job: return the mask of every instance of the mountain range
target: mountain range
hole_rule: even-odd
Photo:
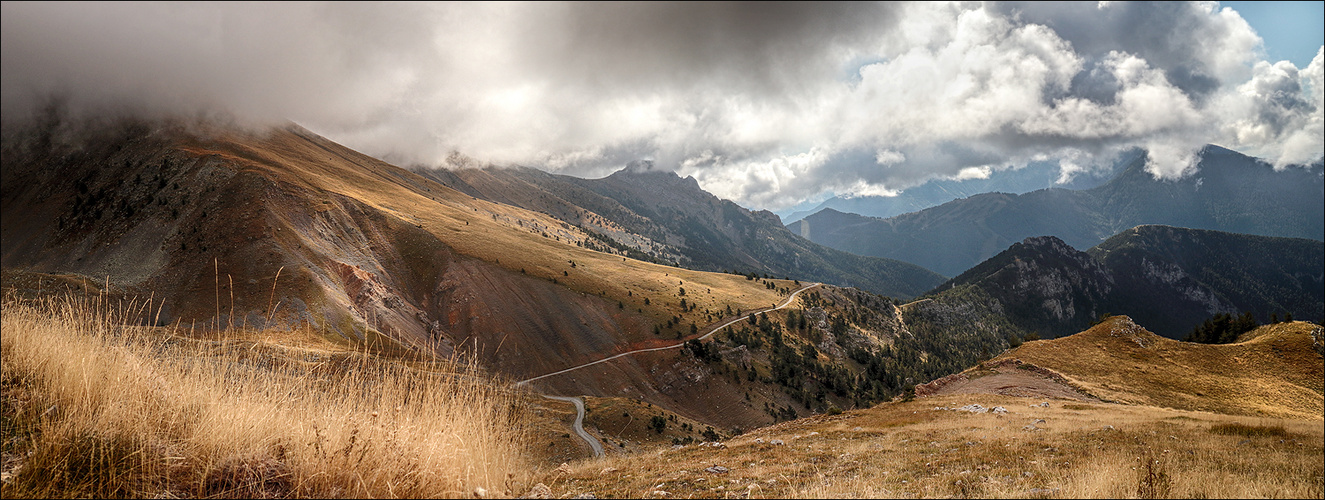
[[[1166,335],[1212,310],[1289,311],[1304,320],[1320,309],[1320,243],[1140,228],[1138,233],[1086,255],[1057,240],[1029,241],[943,285],[941,275],[912,264],[829,249],[791,233],[773,213],[747,210],[703,191],[695,181],[638,161],[603,179],[580,179],[519,168],[409,171],[354,151],[293,124],[260,131],[213,123],[130,120],[93,124],[52,116],[29,127],[5,132],[0,176],[0,250],[6,285],[104,283],[122,296],[154,301],[143,323],[221,334],[253,328],[284,330],[390,352],[472,356],[481,368],[506,379],[529,379],[628,352],[674,346],[724,321],[745,319],[703,343],[641,353],[532,383],[546,393],[631,398],[722,429],[748,428],[816,412],[867,406],[899,395],[915,384],[954,372],[1020,343],[1026,331],[1066,332],[1107,311],[1153,320]],[[1160,312],[1134,311],[1121,291],[1151,285],[1148,305],[1174,304],[1170,328]],[[786,300],[799,281],[823,281],[787,311],[750,315]],[[1149,282],[1130,284],[1127,275],[1148,265],[1158,270]],[[1005,280],[1038,284],[1012,293]],[[928,291],[927,300],[903,302]]]
[[[1076,333],[1109,314],[1126,314],[1156,333],[1171,338],[1180,338],[1211,315],[1250,313],[1261,323],[1269,323],[1272,317],[1319,321],[1325,318],[1325,243],[1309,239],[1268,237],[1145,224],[1122,232],[1082,253],[1056,237],[1048,236],[1025,239],[941,285],[927,296],[950,302],[979,302],[968,307],[995,308],[1010,322],[1025,331],[1055,337]]]
[[[872,217],[886,218],[922,210],[954,200],[991,192],[1021,194],[1040,189],[1054,188],[1079,190],[1093,188],[1106,182],[1145,152],[1140,150],[1129,150],[1120,155],[1121,160],[1105,169],[1095,170],[1081,173],[1064,182],[1059,182],[1061,176],[1058,162],[1044,161],[1032,162],[1020,168],[1001,171],[983,178],[965,179],[940,179],[932,180],[921,185],[903,190],[895,196],[834,196],[817,204],[806,210],[791,209],[778,212],[784,223],[791,224],[826,209]]]
[[[26,128],[5,131],[3,146],[0,235],[6,289],[50,293],[53,284],[121,297],[152,313],[137,316],[143,324],[180,326],[187,332],[222,338],[258,328],[307,335],[390,354],[472,357],[483,371],[507,380],[528,379],[630,351],[667,347],[704,334],[699,329],[779,303],[800,283],[767,273],[815,280],[796,271],[823,268],[909,297],[941,283],[942,277],[913,265],[830,250],[793,235],[770,213],[749,211],[700,191],[693,181],[636,167],[585,187],[555,176],[549,184],[577,204],[553,203],[550,189],[525,180],[540,175],[530,170],[459,171],[469,182],[442,176],[426,177],[351,150],[294,124],[259,131],[213,123],[131,120],[93,124],[54,115]],[[909,382],[965,366],[947,353],[912,345],[903,359],[882,350],[899,331],[875,328],[849,344],[892,366],[887,379],[858,392],[847,383],[860,369],[837,342],[826,344],[821,358],[809,332],[829,332],[858,300],[867,302],[884,318],[893,315],[892,299],[845,288],[810,322],[778,340],[783,358],[752,352],[741,362],[717,361],[708,350],[678,349],[650,351],[530,383],[548,394],[630,397],[724,429],[764,425],[776,419],[892,397]],[[728,258],[733,272],[699,271],[662,263],[717,268]],[[748,352],[729,340],[710,352]],[[789,378],[773,377],[773,366],[800,374]],[[786,323],[778,314],[760,325]],[[926,366],[903,360],[929,358]],[[842,392],[823,396],[826,386]]]
[[[703,191],[693,177],[681,178],[675,173],[654,168],[651,162],[637,161],[602,179],[584,179],[520,167],[508,168],[414,169],[417,173],[477,197],[551,215],[596,237],[593,247],[618,249],[633,257],[705,271],[749,273],[858,287],[875,293],[900,298],[911,298],[941,283],[944,277],[915,265],[890,259],[864,257],[819,245],[790,233],[771,211],[752,211]]]
[[[1175,181],[1156,180],[1145,170],[1146,158],[1138,155],[1117,177],[1102,185],[1087,190],[1045,189],[1023,194],[985,193],[916,212],[883,219],[825,209],[787,227],[810,240],[848,252],[908,261],[947,276],[955,276],[1026,237],[1052,235],[1078,249],[1089,248],[1128,228],[1147,223],[1269,236],[1321,239],[1325,229],[1325,185],[1322,181],[1322,165],[1291,166],[1278,171],[1265,162],[1216,146],[1208,146],[1201,150],[1197,173]]]

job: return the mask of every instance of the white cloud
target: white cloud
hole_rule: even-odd
[[[1235,11],[1209,3],[1148,3],[682,4],[465,4],[227,3],[65,4],[3,3],[3,118],[21,117],[49,91],[65,92],[76,111],[169,114],[226,113],[255,124],[292,119],[337,141],[399,163],[443,165],[454,151],[483,163],[522,164],[575,175],[600,176],[639,158],[698,179],[705,188],[748,206],[779,208],[829,193],[886,195],[933,178],[974,178],[1044,158],[1060,159],[1060,183],[1106,164],[1123,148],[1150,147],[1149,171],[1162,178],[1190,174],[1195,151],[1212,142],[1266,157],[1279,166],[1316,160],[1322,156],[1322,55],[1303,69],[1261,61],[1260,38]]]
[[[988,179],[993,171],[991,167],[986,166],[984,167],[967,167],[960,170],[956,176],[951,177],[951,179],[956,180]]]

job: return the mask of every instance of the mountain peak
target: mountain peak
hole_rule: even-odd
[[[681,185],[697,191],[703,191],[698,182],[693,176],[687,176],[683,178],[673,171],[658,167],[652,160],[632,160],[622,169],[608,176],[620,179],[624,179],[636,183],[645,181],[655,183],[661,180],[672,186]]]
[[[1039,249],[1052,250],[1060,254],[1071,255],[1079,252],[1056,236],[1038,236],[1025,238],[1021,243],[1027,247]]]
[[[652,160],[631,160],[621,172],[632,174],[641,174],[656,171],[654,163]]]
[[[1243,156],[1247,156],[1241,153],[1213,144],[1207,144],[1201,148],[1199,155],[1203,157],[1208,154],[1231,154]]]

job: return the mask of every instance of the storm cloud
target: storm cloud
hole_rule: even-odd
[[[1236,12],[1207,3],[990,3],[986,4],[770,3],[449,4],[259,3],[4,3],[1,84],[5,121],[20,120],[53,95],[61,95],[76,114],[218,115],[257,125],[295,122],[362,151],[405,165],[447,166],[463,156],[485,164],[530,166],[580,176],[602,176],[640,158],[698,180],[704,188],[750,207],[779,208],[825,194],[890,194],[933,178],[975,178],[1043,159],[1060,159],[1063,180],[1109,163],[1122,150],[1147,147],[1153,175],[1170,178],[1191,173],[1200,146],[1211,142],[1263,157],[1279,166],[1318,160],[1325,149],[1322,137],[1322,54],[1306,68],[1261,59],[1261,39]]]

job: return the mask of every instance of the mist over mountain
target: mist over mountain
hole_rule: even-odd
[[[1081,190],[1093,188],[1109,181],[1144,152],[1139,150],[1121,153],[1122,159],[1111,166],[1080,173],[1063,183],[1061,166],[1056,162],[1033,162],[1021,168],[991,173],[982,178],[958,179],[937,179],[902,191],[895,196],[860,196],[852,197],[834,196],[806,210],[787,209],[777,212],[788,225],[826,209],[872,217],[886,218],[922,210],[954,200],[991,192],[1022,194],[1036,190],[1053,188]]]
[[[1325,318],[1325,243],[1306,239],[1257,236],[1155,225],[1145,225],[1129,229],[1082,253],[1053,236],[1027,238],[936,288],[926,296],[969,295],[971,287],[977,290],[1014,325],[1042,336],[1061,336],[1081,331],[1104,314],[1126,314],[1160,335],[1178,339],[1211,315],[1251,313],[1262,323],[1291,314],[1294,319],[1316,321]]]
[[[1156,180],[1145,171],[1146,157],[1135,158],[1117,177],[1102,185],[1088,190],[1046,189],[1023,194],[985,193],[916,212],[884,219],[860,216],[826,209],[787,227],[813,241],[848,252],[912,262],[944,275],[956,275],[1027,237],[1051,235],[1078,249],[1088,248],[1125,229],[1142,224],[1158,224],[1259,235],[1319,239],[1325,231],[1325,207],[1320,203],[1324,194],[1321,163],[1308,166],[1290,166],[1278,171],[1267,163],[1218,146],[1207,146],[1201,153],[1197,172],[1176,181]]]

